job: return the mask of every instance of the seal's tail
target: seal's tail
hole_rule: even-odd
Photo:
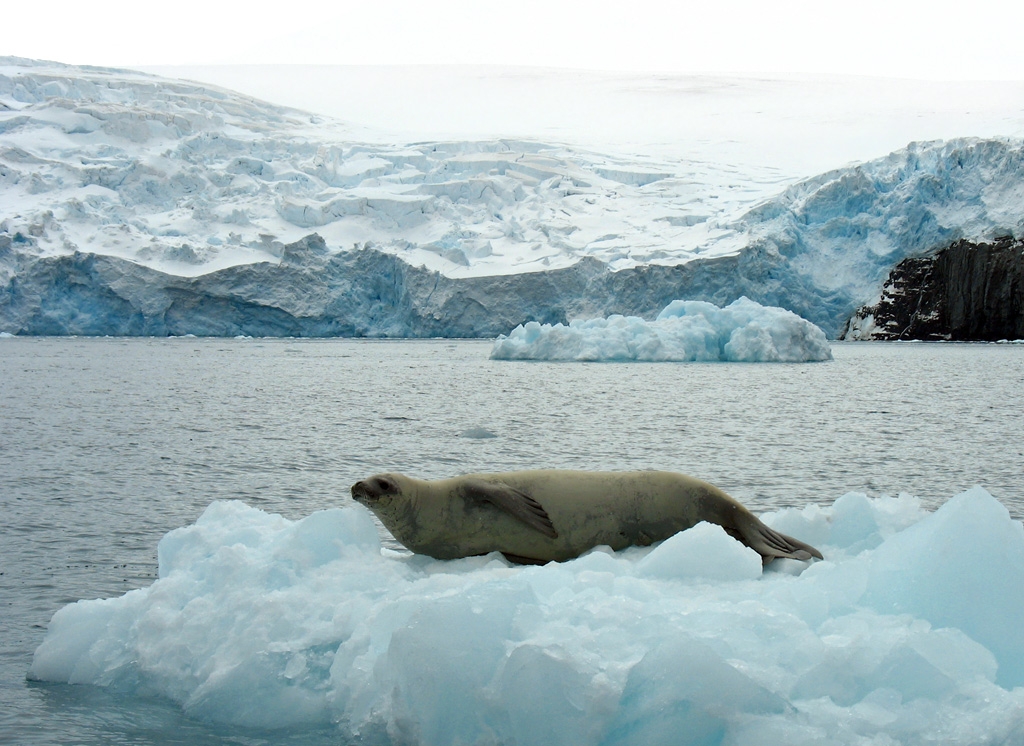
[[[822,554],[812,546],[776,531],[767,526],[755,516],[750,514],[751,521],[747,522],[739,528],[740,540],[762,555],[764,565],[777,558],[786,558],[798,560],[823,559]]]

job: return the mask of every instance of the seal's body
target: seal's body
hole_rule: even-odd
[[[803,560],[822,556],[815,548],[772,530],[733,498],[706,482],[676,472],[603,472],[542,470],[475,474],[440,480],[419,480],[399,474],[381,474],[359,482],[352,487],[353,498],[371,509],[397,540],[412,551],[444,560],[499,551],[513,561],[532,563],[568,560],[596,546],[606,545],[616,550],[631,546],[645,546],[705,521],[721,525],[729,534],[762,555],[765,562],[781,557]]]

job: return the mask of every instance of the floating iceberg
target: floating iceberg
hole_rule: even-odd
[[[340,739],[368,743],[558,744],[1021,743],[1024,732],[1024,529],[991,494],[976,486],[929,514],[910,496],[874,499],[851,492],[828,507],[813,505],[763,516],[769,525],[819,545],[827,560],[808,565],[781,560],[765,569],[719,527],[703,524],[652,547],[612,553],[598,549],[570,562],[536,567],[509,566],[498,554],[445,562],[383,549],[370,514],[358,506],[322,511],[295,522],[236,502],[214,502],[194,524],[168,533],[159,544],[159,578],[150,586],[115,598],[74,603],[56,612],[30,670],[33,679],[108,686],[129,694],[169,697],[193,717],[264,729],[336,726]]]
[[[802,362],[832,360],[832,354],[825,333],[812,323],[785,309],[763,306],[744,296],[723,308],[701,301],[672,301],[652,322],[633,316],[614,315],[607,318],[570,321],[569,325],[532,322],[516,327],[508,336],[500,335],[493,347],[490,358],[508,360],[592,361],[775,362]]]

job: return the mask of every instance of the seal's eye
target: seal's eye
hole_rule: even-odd
[[[377,488],[382,492],[389,493],[395,491],[396,488],[394,483],[390,480],[386,478],[376,478],[376,484]]]

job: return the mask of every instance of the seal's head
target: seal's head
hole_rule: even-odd
[[[355,483],[351,489],[352,498],[375,512],[379,509],[385,508],[401,494],[401,488],[395,476],[390,474],[379,474]]]
[[[411,525],[416,523],[416,507],[419,501],[416,481],[401,474],[385,473],[373,476],[355,483],[351,489],[353,499],[371,510],[388,530],[398,538],[411,530]]]

